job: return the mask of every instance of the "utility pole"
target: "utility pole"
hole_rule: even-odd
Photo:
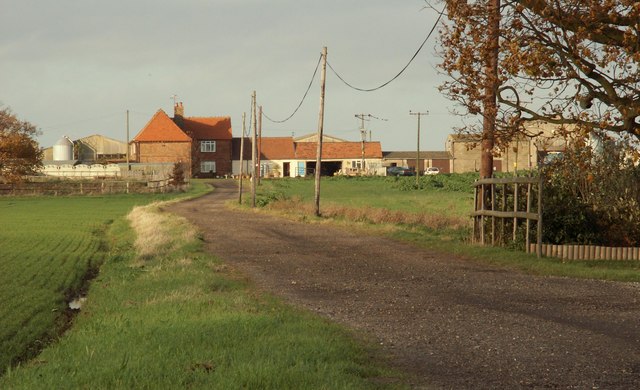
[[[131,167],[130,166],[130,149],[129,140],[130,136],[129,119],[129,110],[127,110],[126,113],[126,155],[127,171],[130,171]]]
[[[257,170],[256,147],[256,126],[257,128],[256,119],[256,93],[257,92],[253,91],[252,96],[252,121],[251,125],[252,129],[252,165],[251,182],[252,204],[252,208],[256,208],[256,189],[257,181],[256,174]]]
[[[315,194],[314,198],[315,204],[315,215],[320,217],[320,187],[321,165],[323,131],[324,113],[324,105],[326,81],[327,48],[325,45],[322,51],[322,63],[320,83],[320,97],[319,118],[317,136],[317,156],[316,161],[315,184]]]
[[[243,112],[242,117],[242,132],[241,136],[240,155],[240,162],[239,185],[239,195],[238,204],[242,204],[243,179],[244,167],[244,142],[246,127],[245,118],[246,120],[246,113]]]
[[[361,113],[363,114],[356,114],[355,117],[361,120],[361,125],[360,129],[361,135],[361,169],[364,170],[365,168],[365,146],[367,135],[367,131],[365,127],[365,120],[370,121],[372,118],[384,121],[387,121],[387,119],[377,117],[371,114],[367,114]],[[369,131],[369,143],[372,140],[371,131]]]
[[[420,132],[421,116],[426,115],[430,114],[429,113],[428,111],[424,112],[414,112],[410,111],[409,115],[416,115],[418,119],[417,138],[417,144],[416,167],[416,185],[419,190],[420,186],[419,178],[420,176],[420,168],[419,164],[420,160]]]
[[[262,174],[261,157],[262,126],[262,121],[263,113],[262,106],[259,106],[258,119],[258,132],[257,155],[258,177],[258,184],[260,184]]]
[[[355,117],[361,119],[361,125],[360,129],[361,137],[361,165],[360,170],[364,172],[365,166],[365,146],[366,138],[365,119],[366,115],[363,113],[361,114],[356,114]],[[370,113],[368,117],[371,117]]]

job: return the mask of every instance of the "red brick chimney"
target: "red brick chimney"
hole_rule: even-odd
[[[174,117],[173,119],[177,126],[183,129],[184,121],[184,109],[182,101],[177,103],[175,103],[174,108]]]

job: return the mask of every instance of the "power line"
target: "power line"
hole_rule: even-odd
[[[296,108],[290,116],[283,120],[274,120],[272,119],[263,112],[262,114],[265,118],[274,123],[283,123],[287,121],[293,117],[295,115],[302,105],[308,94],[310,90],[318,70],[320,64],[322,59],[322,55],[318,58],[318,62],[312,76],[307,89],[302,98],[300,102]]]
[[[346,81],[343,77],[339,75],[329,62],[327,62],[327,65],[331,70],[344,84],[353,89],[359,91],[366,92],[370,92],[375,91],[382,88],[386,86],[397,79],[401,75],[402,75],[411,64],[420,52],[435,30],[438,24],[444,13],[445,7],[440,12],[436,21],[425,39],[419,47],[413,56],[405,66],[393,78],[379,86],[374,88],[367,89],[356,87]]]

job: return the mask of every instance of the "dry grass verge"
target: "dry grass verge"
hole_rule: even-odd
[[[135,207],[127,216],[133,229],[136,233],[136,239],[134,244],[139,258],[143,260],[152,258],[160,254],[173,251],[183,243],[193,240],[198,234],[195,228],[189,224],[187,220],[181,217],[172,214],[153,212],[160,208],[161,203],[154,203],[150,205]]]

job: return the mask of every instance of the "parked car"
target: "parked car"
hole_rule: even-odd
[[[425,175],[436,175],[440,173],[440,172],[439,168],[435,167],[430,167],[425,171]]]
[[[415,171],[409,168],[394,166],[396,167],[391,167],[387,168],[387,176],[411,176],[415,175]]]

